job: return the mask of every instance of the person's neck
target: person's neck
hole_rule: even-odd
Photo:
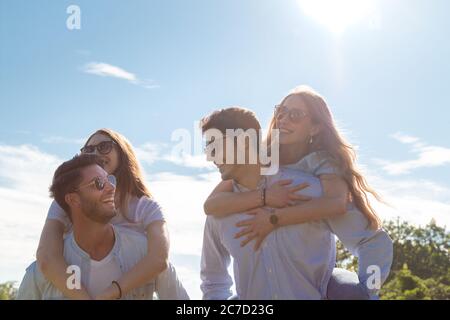
[[[80,221],[74,222],[73,227],[75,240],[78,246],[87,253],[88,253],[91,259],[99,261],[106,257],[111,251],[115,242],[115,238],[112,225],[108,223],[104,224],[93,221],[87,218],[85,218]]]
[[[246,168],[242,168],[241,173],[238,177],[234,178],[235,181],[239,184],[251,190],[255,190],[258,186],[261,179],[261,167],[258,163],[257,165],[248,165],[244,167]]]
[[[303,157],[307,155],[308,151],[308,146],[302,143],[300,144],[299,144],[280,145],[280,152],[279,156],[281,165],[287,165],[291,164],[296,163],[302,159]]]

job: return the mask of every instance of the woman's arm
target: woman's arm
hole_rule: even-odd
[[[349,191],[345,180],[334,174],[325,174],[320,176],[320,179],[323,191],[323,196],[295,206],[275,210],[278,217],[278,225],[281,226],[293,225],[313,221],[330,218],[342,215],[346,213],[349,196]]]
[[[233,192],[232,180],[226,180],[220,182],[208,197],[204,204],[204,210],[207,215],[212,215],[218,217],[223,217],[234,213],[248,211],[263,206],[262,199],[261,190],[257,190],[244,192]],[[307,187],[307,184],[302,184],[295,186],[289,186],[292,182],[292,180],[282,180],[269,187],[266,191],[266,205],[271,207],[278,208],[284,207],[294,203],[294,201],[306,201],[311,199],[305,196],[295,194],[295,192]]]
[[[67,286],[67,280],[70,274],[66,273],[68,266],[63,256],[63,252],[64,242],[63,243],[64,226],[60,221],[53,219],[48,219],[45,223],[43,230],[41,234],[40,240],[36,255],[37,263],[42,273],[56,288],[62,292],[65,297],[72,299],[90,299],[90,297],[86,290],[82,287],[81,289],[69,289]]]
[[[256,239],[255,246],[257,250],[264,239],[276,227],[270,221],[270,215],[275,214],[278,218],[277,226],[287,226],[339,216],[345,214],[347,210],[348,196],[348,187],[345,181],[337,175],[331,174],[325,174],[320,176],[321,183],[323,191],[323,196],[297,205],[283,208],[270,212],[264,209],[256,209],[247,213],[255,217],[238,222],[236,226],[244,228],[234,236],[237,238],[247,235],[247,238],[242,241],[240,245],[244,246],[253,239]]]
[[[134,289],[142,286],[151,281],[168,267],[169,237],[165,221],[154,221],[147,228],[147,239],[148,243],[147,248],[147,255],[140,260],[131,270],[121,276],[121,278],[117,280],[122,290],[122,295],[125,295]],[[104,300],[105,299],[117,299],[119,296],[119,291],[116,285],[110,285],[103,293],[96,297],[96,299]]]

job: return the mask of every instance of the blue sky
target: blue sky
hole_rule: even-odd
[[[175,129],[184,128],[192,132],[196,121],[215,108],[236,105],[254,109],[265,127],[274,107],[292,87],[307,83],[325,96],[337,121],[351,142],[357,145],[360,162],[367,170],[372,183],[392,198],[398,214],[419,224],[434,217],[446,224],[450,212],[450,158],[449,129],[450,81],[449,2],[444,0],[428,2],[416,0],[365,0],[371,7],[364,7],[357,1],[345,0],[336,8],[327,0],[322,8],[312,7],[310,0],[144,1],[48,1],[2,0],[0,6],[0,195],[3,203],[0,218],[8,241],[13,241],[13,229],[27,239],[27,254],[33,253],[47,206],[46,187],[57,164],[75,154],[86,137],[98,128],[109,127],[124,134],[138,150],[151,187],[173,212],[181,208],[170,202],[174,194],[190,192],[192,184],[198,184],[198,193],[179,201],[191,201],[191,213],[171,213],[175,231],[181,221],[202,223],[201,203],[219,178],[197,158],[189,160],[168,158],[167,153],[174,144],[169,138]],[[194,236],[201,230],[192,225],[192,252],[174,244],[177,258],[187,274],[195,274],[201,238]],[[81,30],[66,29],[67,8],[72,3],[81,8]],[[11,279],[20,280],[21,274],[4,265],[3,259],[12,260],[13,256],[4,255],[0,264],[0,281]],[[7,210],[30,213],[37,223],[31,226],[27,218],[6,219]],[[14,203],[31,201],[35,198],[36,204],[19,208]],[[21,258],[18,269],[25,267],[34,257]],[[339,22],[355,19],[354,23],[347,26]],[[350,11],[360,15],[348,16]]]

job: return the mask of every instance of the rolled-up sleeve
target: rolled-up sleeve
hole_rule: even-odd
[[[233,282],[228,270],[228,268],[231,262],[230,254],[221,242],[216,229],[216,225],[213,217],[207,217],[204,230],[203,247],[201,261],[201,288],[204,300],[225,300],[231,297],[232,293],[231,289]]]
[[[328,219],[327,222],[332,231],[352,254],[358,257],[358,275],[360,282],[366,286],[370,296],[375,296],[378,292],[379,288],[374,288],[367,286],[369,278],[374,274],[374,270],[379,269],[380,273],[380,284],[384,283],[389,274],[393,258],[393,246],[392,241],[387,233],[383,229],[373,230],[368,227],[368,219],[358,210],[354,209],[349,211],[344,215],[332,219]]]

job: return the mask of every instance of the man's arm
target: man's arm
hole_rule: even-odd
[[[203,243],[201,262],[201,288],[204,300],[225,300],[232,296],[231,285],[232,287],[233,282],[228,270],[231,260],[229,253],[220,241],[214,221],[215,218],[211,217],[207,217],[205,225]]]
[[[368,221],[360,211],[356,210],[351,210],[344,215],[331,219],[325,220],[334,234],[336,234],[347,249],[354,255],[358,257],[358,276],[360,281],[367,289],[370,296],[376,295],[380,289],[373,286],[379,281],[380,287],[384,282],[389,274],[393,258],[393,248],[392,241],[386,232],[382,229],[376,230],[369,229]],[[373,278],[379,275],[379,279]]]

